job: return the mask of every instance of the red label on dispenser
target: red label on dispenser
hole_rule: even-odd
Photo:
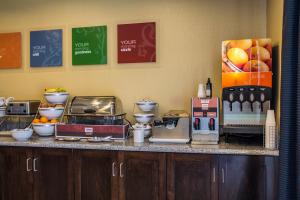
[[[197,117],[203,117],[203,112],[194,112],[194,116]]]
[[[207,117],[215,118],[217,116],[216,112],[207,112]]]

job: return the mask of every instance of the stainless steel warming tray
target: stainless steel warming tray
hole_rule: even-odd
[[[67,137],[77,138],[107,137],[109,136],[113,139],[126,139],[128,135],[129,124],[125,118],[126,117],[126,113],[119,112],[121,111],[120,103],[117,102],[116,97],[112,96],[75,96],[72,100],[69,106],[68,111],[64,116],[65,121],[56,125],[56,138],[69,138]]]

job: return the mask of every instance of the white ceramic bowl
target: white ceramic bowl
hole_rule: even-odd
[[[142,114],[134,114],[134,116],[137,122],[140,123],[144,124],[149,123],[153,120],[154,116],[154,114],[140,113]]]
[[[29,128],[25,128],[27,129],[15,129],[11,130],[12,136],[12,137],[18,141],[26,141],[32,136],[33,132],[33,130]]]
[[[55,130],[55,124],[53,123],[34,123],[33,125],[32,123],[33,129],[35,132],[36,133],[40,136],[50,136],[54,134]]]
[[[50,120],[52,119],[56,119],[60,118],[63,113],[64,109],[63,107],[54,108],[50,107],[48,108],[39,108],[39,114],[42,116],[46,117]]]
[[[132,126],[134,131],[133,132],[136,130],[142,130],[144,133],[144,137],[147,137],[151,135],[152,127],[149,125],[140,124],[136,123],[136,124]]]
[[[44,93],[44,96],[46,100],[50,103],[55,104],[61,104],[65,103],[69,95],[67,92],[57,92],[53,93]]]
[[[145,112],[148,112],[153,110],[157,104],[156,102],[149,100],[143,100],[136,103],[136,104],[139,108],[140,109]]]

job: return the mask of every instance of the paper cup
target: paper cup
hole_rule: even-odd
[[[140,129],[135,129],[134,132],[134,142],[137,143],[143,143],[144,141],[144,130]]]
[[[203,84],[199,84],[198,89],[198,95],[196,95],[200,98],[205,98],[206,96],[206,94],[205,89]]]

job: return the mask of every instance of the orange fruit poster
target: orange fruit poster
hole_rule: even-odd
[[[21,35],[20,31],[15,33],[0,33],[0,69],[20,68],[21,66]]]
[[[233,40],[222,41],[222,88],[238,86],[261,86],[268,87],[272,88],[272,46],[271,39],[265,38],[261,39],[255,39]]]

